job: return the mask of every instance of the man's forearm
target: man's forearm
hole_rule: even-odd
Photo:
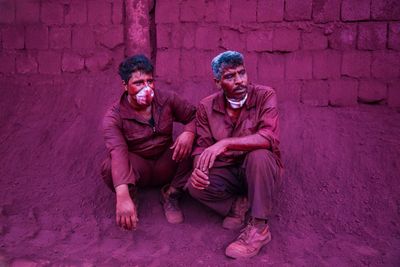
[[[228,151],[230,150],[245,151],[249,151],[257,149],[269,149],[271,146],[270,142],[265,138],[262,136],[258,134],[253,134],[248,136],[240,137],[234,137],[228,138],[221,140],[221,141]]]

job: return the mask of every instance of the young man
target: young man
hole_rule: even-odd
[[[237,229],[243,226],[245,222],[245,215],[250,207],[250,218],[238,238],[226,248],[226,255],[233,258],[251,257],[257,254],[263,245],[267,244],[272,239],[267,222],[268,217],[271,213],[273,196],[275,190],[280,183],[281,164],[279,148],[278,129],[278,114],[275,91],[271,88],[263,86],[249,84],[242,56],[239,52],[227,51],[214,58],[211,64],[216,86],[221,90],[201,101],[196,114],[197,136],[194,152],[194,169],[187,185],[190,193],[193,197],[224,216],[223,227],[229,229]]]
[[[137,210],[137,205],[134,200],[137,186],[157,186],[164,185],[161,191],[161,199],[167,221],[171,223],[179,223],[183,221],[183,215],[178,205],[178,199],[190,173],[191,163],[190,155],[195,134],[195,107],[182,99],[172,92],[155,89],[153,74],[153,67],[149,59],[142,55],[135,55],[124,60],[119,67],[119,74],[122,80],[124,91],[119,101],[112,106],[105,115],[103,124],[105,143],[110,157],[104,161],[102,168],[102,176],[109,187],[116,192],[116,221],[119,226],[129,230],[135,229],[138,221]],[[172,139],[174,121],[186,124],[183,133],[179,135],[174,143]]]

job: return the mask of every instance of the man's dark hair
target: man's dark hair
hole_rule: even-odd
[[[153,70],[154,70],[152,63],[150,61],[146,56],[139,54],[140,55],[135,55],[125,59],[125,60],[120,63],[119,67],[118,72],[122,80],[127,84],[133,72],[140,71],[146,74],[153,74]]]
[[[215,79],[220,80],[221,78],[222,73],[225,68],[235,68],[239,66],[244,64],[243,60],[243,56],[241,53],[234,51],[225,51],[214,58],[211,63],[211,66],[213,73]]]

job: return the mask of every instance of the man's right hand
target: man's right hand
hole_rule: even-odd
[[[195,168],[192,173],[190,178],[190,182],[193,187],[200,190],[205,190],[203,189],[207,188],[210,183],[209,179],[208,174],[197,168]]]
[[[136,207],[130,196],[129,192],[128,185],[124,184],[118,186],[115,188],[116,192],[116,221],[119,226],[123,228],[128,230],[132,230],[136,229],[137,224],[138,220]]]

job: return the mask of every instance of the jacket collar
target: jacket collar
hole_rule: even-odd
[[[226,113],[225,105],[226,103],[226,99],[222,89],[213,100],[212,106],[215,111],[222,113]],[[255,88],[252,84],[248,84],[248,97],[244,105],[244,108],[245,106],[247,110],[255,106],[256,104]]]

